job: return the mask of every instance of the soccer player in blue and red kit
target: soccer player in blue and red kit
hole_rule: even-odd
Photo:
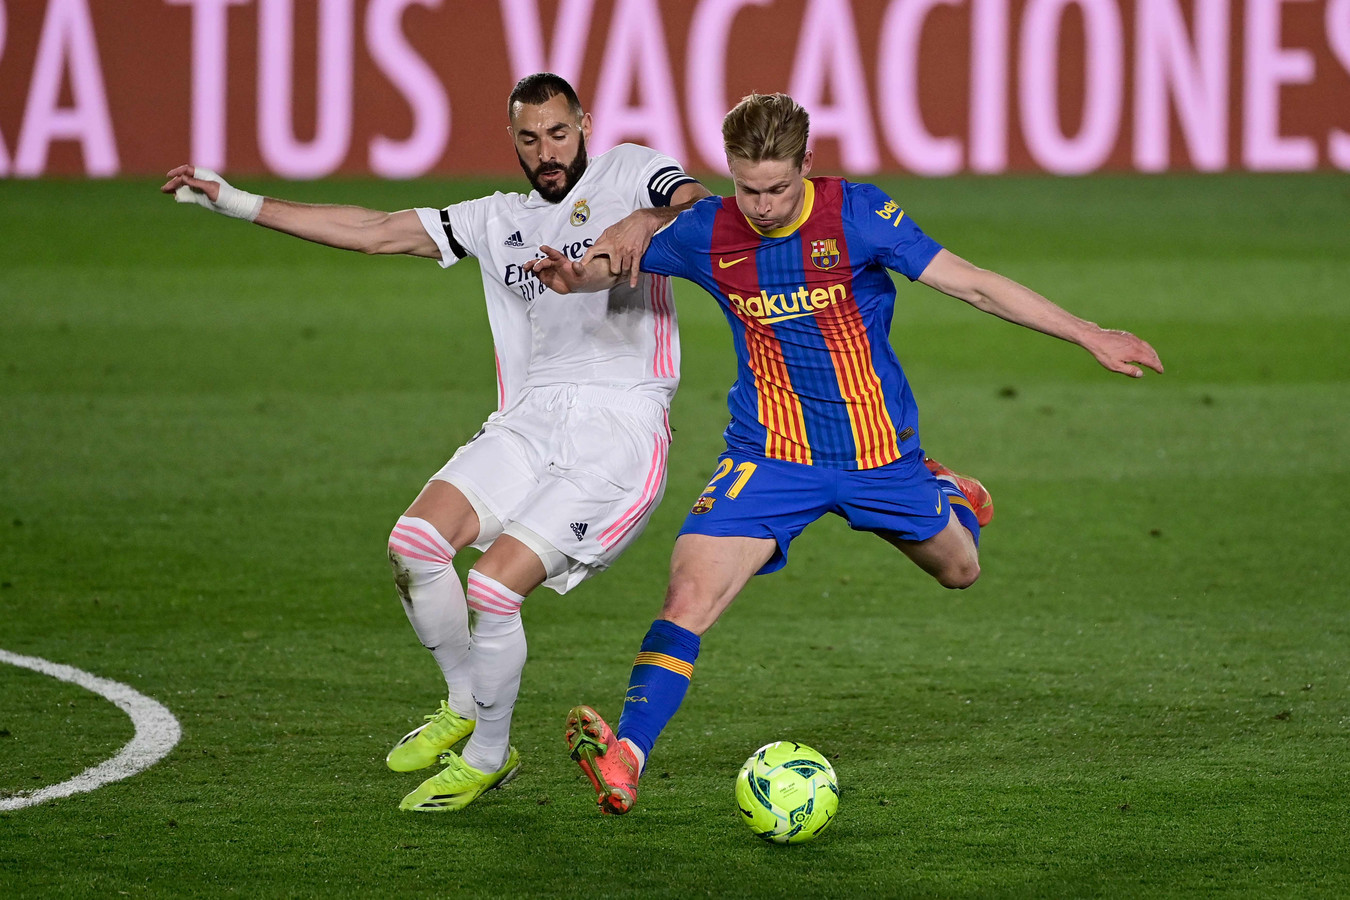
[[[738,378],[729,395],[730,418],[724,451],[709,483],[685,520],[673,552],[667,597],[635,660],[617,736],[593,708],[579,705],[569,714],[566,735],[571,753],[593,784],[602,811],[618,815],[631,809],[645,759],[685,695],[703,635],[752,577],[784,567],[790,542],[812,522],[829,512],[888,541],[948,588],[966,588],[979,577],[978,538],[994,509],[984,486],[923,456],[916,403],[888,337],[896,293],[888,268],[1006,320],[1079,344],[1110,370],[1140,378],[1143,366],[1162,372],[1158,356],[1146,342],[1126,332],[1102,329],[999,274],[978,268],[935,243],[879,187],[832,178],[809,178],[808,113],[787,95],[751,95],[726,115],[722,131],[736,196],[701,200],[655,236],[641,259],[641,271],[686,278],[701,285],[719,302],[730,326],[738,359]],[[548,247],[532,269],[558,292],[602,290],[623,277],[622,264],[600,260],[606,248],[599,245],[574,265]]]

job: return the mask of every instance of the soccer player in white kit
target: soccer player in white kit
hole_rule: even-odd
[[[494,195],[449,206],[387,213],[355,207],[300,204],[240,191],[209,170],[180,165],[161,189],[177,199],[339,249],[433,258],[446,268],[471,255],[478,258],[496,354],[499,408],[432,478],[394,527],[388,546],[397,588],[411,625],[443,671],[449,696],[424,724],[397,743],[386,760],[395,771],[414,771],[440,761],[445,767],[403,798],[401,809],[423,811],[457,810],[516,775],[520,759],[509,741],[510,721],[527,652],[519,610],[525,596],[542,584],[561,594],[605,568],[640,534],[664,492],[669,441],[668,407],[679,379],[679,342],[669,280],[639,273],[636,264],[653,232],[708,192],[667,155],[626,143],[588,160],[585,144],[592,125],[570,84],[543,72],[520,80],[509,97],[510,135],[533,192]],[[522,268],[544,243],[578,260],[601,236],[615,247],[610,266],[632,277],[606,293],[559,297]],[[484,550],[462,587],[452,559],[466,545]],[[460,754],[451,749],[467,737]]]

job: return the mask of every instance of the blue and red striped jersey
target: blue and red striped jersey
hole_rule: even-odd
[[[888,268],[916,280],[940,249],[879,187],[835,178],[809,178],[802,211],[797,222],[771,233],[762,233],[749,223],[732,198],[705,198],[654,237],[641,263],[645,272],[683,277],[700,285],[716,298],[731,326],[739,373],[727,399],[732,418],[726,432],[727,448],[793,462],[849,470],[876,468],[920,447],[917,410],[908,382],[888,338],[896,294]]]

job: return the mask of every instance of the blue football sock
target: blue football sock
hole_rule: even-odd
[[[978,548],[981,530],[970,502],[955,484],[943,478],[938,478],[939,486],[943,493],[947,495],[952,510],[955,514],[959,523],[971,533],[974,543]]]
[[[644,639],[634,663],[616,735],[621,739],[631,740],[647,757],[662,731],[679,708],[688,688],[700,645],[700,636],[669,621],[658,619],[652,625]]]

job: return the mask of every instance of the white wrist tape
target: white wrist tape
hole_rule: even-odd
[[[232,187],[223,177],[211,170],[203,167],[196,167],[195,172],[195,179],[218,182],[220,188],[217,201],[212,202],[205,192],[185,185],[178,187],[175,192],[175,200],[180,203],[194,203],[221,214],[253,222],[260,213],[264,197]]]

